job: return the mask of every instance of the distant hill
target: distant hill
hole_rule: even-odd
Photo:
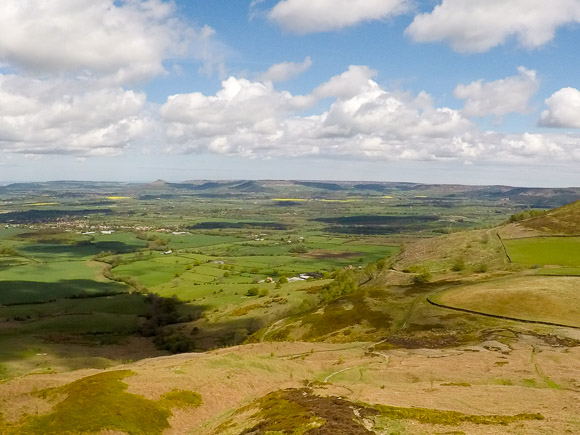
[[[83,181],[59,181],[24,183],[15,183],[0,187],[0,194],[10,195],[29,194],[34,193],[56,197],[72,197],[90,194],[101,197],[111,195],[143,197],[142,199],[164,197],[162,198],[193,196],[206,197],[255,197],[343,199],[347,197],[393,196],[410,198],[419,201],[423,205],[438,207],[454,206],[463,200],[492,202],[517,209],[551,209],[580,200],[580,188],[538,188],[499,186],[479,186],[428,184],[397,182],[378,182],[303,180],[191,180],[175,183],[159,179],[149,183],[99,182]]]
[[[479,186],[473,188],[471,191],[463,194],[472,198],[493,199],[510,202],[514,204],[527,205],[533,208],[551,208],[564,205],[580,199],[580,188],[534,188],[520,187],[498,186]]]

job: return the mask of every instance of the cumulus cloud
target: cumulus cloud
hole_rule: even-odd
[[[409,11],[411,0],[282,0],[269,12],[268,17],[287,31],[298,34],[303,34],[332,31],[355,25],[361,22],[382,19]]]
[[[366,66],[359,66],[355,65],[349,67],[348,70],[339,75],[332,77],[331,79],[317,87],[312,93],[314,97],[318,98],[337,97],[341,99],[351,98],[363,92],[365,92],[377,86],[372,79],[376,76],[377,72]]]
[[[416,42],[428,42],[443,41],[449,43],[454,50],[461,52],[484,52],[505,42],[514,36],[522,46],[531,49],[540,47],[552,40],[558,28],[564,25],[580,22],[580,2],[576,0],[454,0],[442,0],[441,4],[435,7],[432,12],[417,15],[405,33]]]
[[[288,81],[298,76],[309,69],[312,65],[312,61],[310,57],[306,57],[304,61],[300,63],[288,62],[284,62],[273,65],[265,72],[258,77],[258,80],[264,82],[283,82]]]
[[[166,124],[166,131],[171,148],[180,151],[208,150],[222,154],[235,154],[252,155],[268,143],[276,143],[284,119],[302,105],[300,98],[295,98],[289,93],[276,91],[270,82],[262,83],[231,77],[222,83],[222,89],[214,96],[206,96],[200,93],[182,94],[171,96],[161,108],[160,113]],[[264,140],[263,144],[258,142]]]
[[[567,161],[580,159],[579,147],[580,139],[575,135],[509,134],[482,131],[460,111],[445,107],[437,107],[428,93],[395,92],[386,90],[373,80],[375,72],[366,66],[351,66],[347,71],[328,80],[306,95],[293,95],[287,91],[277,90],[271,82],[262,83],[231,77],[222,83],[222,89],[214,95],[207,96],[200,93],[173,95],[162,107],[160,112],[167,140],[167,151],[175,153],[210,152],[225,155],[249,157],[262,157],[315,155],[394,160],[457,160],[465,162],[485,161],[531,163],[560,160]],[[327,99],[331,99],[327,108],[316,114],[309,113]],[[531,71],[521,69],[521,76],[532,75]]]
[[[214,96],[207,96],[197,93],[171,96],[161,110],[171,150],[180,152],[209,151],[224,154],[250,156],[298,155],[311,154],[372,154],[377,152],[392,153],[393,158],[400,157],[409,151],[406,145],[408,141],[432,142],[470,130],[474,126],[458,112],[447,108],[435,108],[431,99],[425,92],[418,95],[387,92],[369,77],[375,73],[366,67],[352,66],[348,71],[331,79],[306,96],[294,96],[285,91],[277,91],[271,83],[258,83],[232,77],[222,83],[222,89]],[[319,115],[299,116],[302,112],[323,98],[335,98],[328,111]]]
[[[0,99],[4,104],[0,105],[0,149],[11,152],[35,155],[44,154],[68,154],[82,156],[103,156],[118,155],[134,141],[143,137],[150,125],[148,118],[145,114],[146,98],[145,94],[119,88],[103,88],[90,83],[59,79],[47,80],[35,80],[12,75],[0,75]]]
[[[466,100],[463,110],[463,114],[468,117],[484,117],[489,115],[493,115],[499,118],[507,114],[515,112],[521,113],[525,113],[529,111],[528,105],[531,98],[539,89],[539,81],[534,70],[529,70],[523,67],[518,68],[519,75],[491,82],[485,82],[482,80],[476,81],[466,85],[461,84],[457,86],[454,92],[455,97],[462,100]]]
[[[215,40],[215,31],[209,26],[194,28],[178,17],[174,2],[167,0],[3,0],[0,4],[0,66],[16,73],[0,76],[0,151],[38,156],[44,154],[68,154],[80,157],[117,155],[137,143],[142,144],[155,128],[145,93],[125,88],[138,81],[146,80],[165,72],[164,62],[180,57],[188,57],[200,61],[202,73],[225,75],[225,49]]]
[[[160,0],[55,0],[47,1],[25,0],[3,0],[0,4],[0,61],[32,73],[53,74],[68,73],[110,76],[119,83],[149,78],[164,72],[163,61],[169,58],[185,55],[190,49],[194,49],[193,57],[212,62],[203,49],[213,35],[208,27],[195,31],[176,16],[173,3]]]
[[[546,127],[567,128],[580,128],[580,90],[568,87],[561,89],[545,100],[548,109],[542,112],[539,124]]]

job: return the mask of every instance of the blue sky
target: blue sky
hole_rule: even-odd
[[[169,2],[162,0],[4,0],[0,5],[0,181],[67,179],[137,181],[207,179],[300,179],[407,181],[434,183],[497,184],[548,186],[580,185],[580,59],[577,40],[580,35],[580,0],[262,0],[206,0]]]

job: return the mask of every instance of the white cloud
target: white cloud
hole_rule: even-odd
[[[264,82],[271,82],[275,83],[288,81],[298,76],[309,69],[312,65],[312,61],[310,57],[306,57],[304,61],[300,63],[288,62],[284,62],[273,65],[265,72],[259,76],[258,80]]]
[[[580,1],[573,0],[442,0],[441,4],[436,6],[432,12],[417,15],[405,33],[417,42],[427,42],[444,41],[450,44],[454,50],[461,52],[484,52],[507,41],[512,36],[523,46],[530,49],[541,47],[553,39],[558,28],[564,25],[580,22]]]
[[[94,83],[58,79],[48,80],[34,80],[13,75],[0,75],[0,101],[7,103],[0,105],[0,149],[4,151],[35,155],[44,154],[71,154],[81,156],[95,156],[118,155],[134,141],[143,137],[150,125],[145,113],[146,98],[145,94],[118,88],[102,88]]]
[[[286,30],[298,34],[303,34],[332,31],[355,25],[361,22],[382,19],[408,11],[410,6],[410,0],[282,0],[268,14],[269,18]]]
[[[26,0],[3,0],[0,4],[0,61],[29,72],[47,74],[70,73],[107,76],[118,83],[149,78],[164,72],[163,61],[169,58],[186,55],[192,43],[193,56],[207,63],[216,62],[203,51],[213,34],[207,27],[195,31],[176,16],[173,3],[160,0],[55,0],[46,1]]]
[[[384,89],[373,80],[374,71],[365,66],[352,66],[345,72],[316,87],[309,95],[295,96],[285,91],[275,89],[272,83],[260,83],[232,77],[222,83],[222,89],[213,97],[199,93],[175,95],[169,98],[160,111],[166,134],[167,151],[174,153],[206,152],[252,158],[287,157],[310,155],[392,160],[430,160],[459,161],[469,163],[482,161],[499,162],[538,163],[580,160],[580,138],[574,135],[510,134],[483,132],[460,111],[444,107],[436,107],[431,96],[426,93],[394,92]],[[328,98],[332,98],[327,108],[317,114],[305,113]],[[522,70],[521,75],[532,74],[529,70]]]
[[[531,98],[539,89],[539,80],[537,79],[536,72],[522,67],[518,68],[519,75],[491,82],[484,82],[483,80],[475,81],[468,85],[458,85],[454,92],[455,97],[462,100],[466,100],[462,113],[468,117],[484,117],[489,115],[493,115],[499,118],[507,114],[515,112],[521,113],[525,113],[529,111],[528,105]]]
[[[252,155],[268,143],[275,144],[280,134],[280,129],[284,119],[295,111],[304,107],[303,99],[292,96],[289,92],[277,92],[271,83],[260,83],[231,77],[222,83],[222,89],[214,96],[206,96],[200,93],[172,95],[161,108],[160,113],[166,124],[166,132],[172,148],[178,151],[191,151],[207,149],[217,153]]]
[[[568,87],[561,89],[544,101],[549,108],[541,113],[540,125],[545,127],[568,128],[580,128],[580,90]]]
[[[429,96],[425,92],[418,95],[389,93],[369,78],[375,73],[367,67],[352,66],[344,73],[331,79],[306,96],[294,96],[287,92],[275,90],[271,83],[254,83],[244,79],[230,78],[222,83],[222,89],[214,96],[207,96],[197,93],[171,96],[161,110],[171,150],[176,152],[209,151],[224,154],[250,156],[321,154],[335,155],[375,153],[378,149],[392,153],[391,157],[398,158],[408,152],[407,142],[429,143],[470,130],[474,126],[456,111],[446,108],[435,108]],[[299,116],[302,112],[321,99],[331,97],[335,99],[328,110],[319,115]]]
[[[221,78],[226,77],[226,58],[229,53],[229,48],[224,44],[214,38],[216,33],[214,29],[205,24],[198,32],[192,31],[189,32],[191,38],[190,45],[191,56],[202,63],[198,71],[205,76],[211,76],[216,74]]]
[[[317,87],[311,94],[317,98],[337,97],[342,99],[351,98],[363,92],[365,92],[376,87],[376,83],[371,79],[376,76],[377,72],[366,66],[358,66],[350,66],[348,70],[341,74],[333,77],[328,81]]]
[[[0,151],[38,156],[42,154],[70,154],[80,157],[117,155],[135,144],[142,145],[155,130],[155,123],[149,115],[150,110],[143,92],[127,90],[123,86],[165,73],[164,62],[180,57],[199,60],[201,73],[224,75],[226,48],[215,39],[215,31],[209,26],[194,29],[178,16],[174,3],[168,0],[4,0],[0,4],[0,65],[17,73],[10,75],[0,75]]]

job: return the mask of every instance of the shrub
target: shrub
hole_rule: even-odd
[[[455,260],[452,266],[451,270],[455,272],[459,272],[465,269],[465,261],[464,259],[460,257]]]
[[[546,213],[544,211],[534,210],[526,210],[516,214],[512,215],[507,222],[512,223],[517,222],[534,217],[540,216]]]
[[[428,272],[421,272],[423,273],[417,275],[413,277],[413,283],[416,285],[423,285],[429,283],[431,279],[431,274]]]
[[[291,253],[301,254],[309,252],[308,251],[308,250],[305,246],[301,245],[297,245],[293,247],[288,251]]]
[[[487,264],[483,263],[479,265],[478,266],[475,271],[477,273],[484,273],[488,271],[488,267]]]
[[[259,292],[259,289],[256,287],[252,287],[246,292],[246,296],[250,296],[250,297],[254,296],[258,296]]]

